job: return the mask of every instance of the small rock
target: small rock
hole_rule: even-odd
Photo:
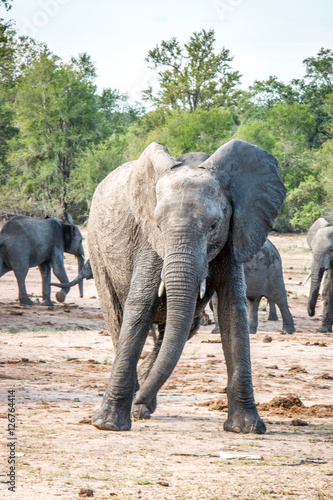
[[[269,343],[273,341],[271,340],[273,340],[271,336],[267,335],[265,335],[262,341],[264,343]]]
[[[78,398],[74,398],[73,402],[80,402],[80,399]]]
[[[294,418],[291,422],[291,425],[294,426],[308,426],[309,424],[308,422],[299,418],[295,419]]]

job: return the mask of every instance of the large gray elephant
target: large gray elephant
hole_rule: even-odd
[[[59,280],[63,283],[68,283],[68,278],[64,267],[63,256],[64,252],[75,255],[78,260],[78,268],[80,273],[84,263],[84,252],[81,233],[78,227],[74,225],[70,214],[66,214],[67,220],[63,222],[51,217],[41,219],[23,216],[16,216],[9,220],[3,227],[0,233],[0,277],[13,269],[18,284],[20,304],[32,305],[33,303],[27,294],[25,280],[30,267],[38,266],[42,277],[42,283],[43,305],[53,305],[50,296],[51,291],[50,287],[51,269]],[[55,295],[58,301],[63,302],[70,288],[65,287]],[[83,294],[83,281],[79,285],[81,297]]]
[[[92,202],[88,226],[88,244],[92,269],[101,305],[116,351],[110,379],[101,407],[95,414],[92,422],[97,428],[107,430],[130,430],[132,402],[137,413],[153,411],[157,392],[169,377],[178,361],[186,341],[200,314],[216,289],[219,304],[218,315],[228,375],[228,418],[224,425],[225,431],[265,433],[265,425],[258,414],[254,400],[252,383],[245,284],[242,263],[250,259],[263,245],[284,198],[286,190],[279,176],[276,161],[270,154],[244,141],[232,140],[218,149],[211,157],[203,153],[190,153],[174,159],[163,145],[154,142],[148,146],[138,160],[126,163],[109,174],[96,189]],[[138,387],[137,364],[150,327],[154,322],[165,332],[157,357],[150,371],[142,376]]]
[[[307,236],[307,241],[309,246],[312,251],[313,256],[311,268],[311,281],[309,298],[308,303],[308,315],[314,316],[320,287],[325,271],[327,271],[322,293],[323,306],[322,323],[319,331],[324,333],[327,332],[332,332],[333,316],[333,227],[323,218],[319,218],[311,227]]]
[[[249,330],[250,334],[255,334],[258,326],[258,310],[260,301],[262,297],[268,298],[270,309],[270,319],[274,318],[274,304],[277,304],[282,315],[283,323],[282,327],[285,332],[291,334],[295,331],[294,322],[288,306],[287,297],[283,276],[282,264],[280,255],[276,247],[271,241],[267,239],[264,245],[255,255],[252,259],[244,264],[244,271],[246,286],[246,295],[248,300],[249,312]],[[217,296],[214,294],[212,301],[213,310],[215,321],[217,323]]]

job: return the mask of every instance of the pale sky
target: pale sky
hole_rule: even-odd
[[[13,0],[13,9],[7,14],[2,6],[0,12],[1,17],[15,19],[20,34],[27,34],[47,43],[50,49],[66,61],[73,55],[83,52],[89,53],[96,64],[98,76],[97,82],[100,89],[104,87],[118,88],[122,92],[127,92],[132,100],[140,100],[142,88],[146,88],[148,82],[154,84],[154,72],[148,69],[144,60],[148,51],[164,40],[176,37],[183,45],[194,31],[214,29],[216,36],[216,51],[226,47],[234,57],[233,68],[242,74],[242,87],[246,88],[256,79],[265,79],[273,75],[286,82],[304,75],[303,61],[306,57],[315,56],[321,47],[333,49],[333,0],[170,0],[161,2],[157,0]]]

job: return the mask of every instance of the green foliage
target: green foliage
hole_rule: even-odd
[[[98,93],[95,83],[96,69],[89,55],[84,53],[72,58],[67,64],[51,53],[46,45],[28,37],[18,37],[13,23],[0,20],[0,208],[14,214],[18,208],[25,213],[56,213],[68,207],[78,221],[83,221],[88,214],[93,193],[98,183],[111,171],[126,161],[137,158],[153,140],[165,144],[174,157],[192,151],[202,151],[211,154],[233,136],[252,143],[268,151],[278,159],[280,174],[288,189],[286,200],[276,221],[275,228],[281,231],[306,231],[314,220],[333,209],[333,51],[321,48],[315,56],[304,59],[305,73],[304,78],[285,83],[272,76],[263,81],[257,81],[245,91],[237,89],[241,75],[231,68],[232,57],[226,48],[216,53],[214,30],[195,32],[183,48],[175,38],[165,41],[148,52],[147,61],[157,73],[159,88],[157,92],[148,87],[143,96],[156,109],[145,112],[141,105],[129,105],[128,96],[108,87]],[[7,9],[11,3],[0,1]]]
[[[86,77],[73,65],[65,65],[55,56],[41,54],[21,78],[15,89],[16,95],[13,105],[15,116],[15,124],[21,134],[10,142],[12,151],[9,158],[15,174],[16,184],[27,196],[40,198],[40,196],[55,199],[66,209],[67,185],[71,169],[75,166],[76,160],[93,140],[97,142],[104,138],[103,129],[104,116],[99,109],[95,86],[89,81],[91,76],[88,71]]]
[[[288,192],[284,205],[275,223],[275,228],[282,231],[307,231],[316,219],[323,216],[325,213],[326,209],[324,204],[326,195],[326,191],[321,181],[311,175],[301,182],[298,187]]]
[[[176,157],[184,153],[195,151],[201,151],[211,154],[225,142],[232,138],[235,125],[231,112],[218,108],[213,108],[209,110],[198,109],[191,113],[188,111],[166,113],[162,116],[155,112],[151,113],[148,119],[144,119],[136,124],[130,131],[128,138],[129,150],[132,158],[138,157],[144,148],[154,141],[160,142],[167,146],[171,154]],[[144,133],[139,133],[143,126]]]
[[[326,141],[315,155],[316,160],[318,163],[320,174],[321,180],[324,186],[327,194],[326,195],[325,204],[329,210],[333,211],[333,139],[329,139],[331,140]]]
[[[143,92],[143,99],[150,102],[155,106],[175,110],[182,110],[187,109],[192,112],[198,108],[208,109],[214,106],[227,106],[234,105],[237,95],[235,88],[239,84],[240,76],[239,72],[231,70],[230,63],[233,59],[230,55],[229,50],[224,48],[216,55],[214,51],[215,34],[213,30],[207,31],[203,30],[192,35],[189,42],[182,48],[176,38],[166,41],[162,41],[160,45],[149,51],[146,60],[154,70],[159,69],[157,76],[160,88],[155,96],[151,86]]]
[[[127,143],[124,136],[114,135],[112,138],[100,144],[87,149],[77,162],[77,164],[70,174],[68,197],[68,202],[71,207],[71,212],[77,221],[82,221],[86,219],[89,213],[92,197],[97,186],[110,172],[119,166],[124,162],[124,153],[127,147]]]

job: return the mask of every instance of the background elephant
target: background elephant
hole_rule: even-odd
[[[78,227],[74,225],[70,215],[66,213],[67,221],[63,222],[50,217],[43,219],[21,216],[14,217],[5,224],[0,233],[0,277],[12,269],[17,280],[19,291],[19,300],[21,304],[29,305],[33,304],[27,293],[25,283],[26,276],[30,267],[38,266],[42,277],[43,305],[53,305],[50,296],[51,291],[50,287],[51,267],[55,275],[62,283],[68,283],[68,278],[64,267],[63,256],[64,252],[75,255],[78,259],[78,268],[80,272],[84,263],[84,252],[81,233]],[[63,302],[69,290],[67,286],[56,294],[57,301]],[[83,295],[83,282],[79,284],[81,297]]]
[[[93,197],[88,225],[88,243],[92,269],[101,305],[116,351],[110,379],[101,407],[93,417],[93,425],[103,430],[129,430],[132,424],[130,417],[132,402],[137,409],[141,404],[147,412],[154,404],[157,392],[168,378],[176,365],[194,323],[216,290],[219,304],[218,315],[228,374],[228,418],[223,427],[228,431],[264,433],[265,425],[258,415],[253,396],[244,276],[242,262],[249,260],[263,245],[284,198],[286,191],[279,177],[276,160],[266,152],[243,141],[233,140],[219,148],[211,157],[202,153],[184,155],[175,160],[161,144],[153,143],[147,147],[138,160],[127,163],[110,173],[98,186]],[[149,329],[154,322],[165,329],[160,349],[150,371],[141,378],[139,387],[136,367]]]
[[[295,331],[293,319],[288,306],[287,297],[283,276],[282,264],[280,255],[277,249],[271,241],[267,239],[263,246],[250,261],[244,264],[244,271],[246,286],[246,295],[248,300],[249,312],[249,333],[255,334],[258,326],[258,310],[260,301],[262,297],[266,297],[269,302],[270,312],[270,319],[274,318],[274,311],[276,313],[272,307],[277,304],[281,312],[283,323],[283,331],[291,334]],[[214,294],[212,301],[213,310],[215,322],[217,323],[217,296]]]
[[[311,268],[311,281],[309,298],[308,303],[308,315],[314,316],[320,287],[325,271],[327,271],[322,293],[323,307],[322,324],[319,332],[332,332],[333,314],[333,227],[323,218],[319,218],[311,227],[307,236],[307,241],[309,246],[312,251],[313,256]]]

